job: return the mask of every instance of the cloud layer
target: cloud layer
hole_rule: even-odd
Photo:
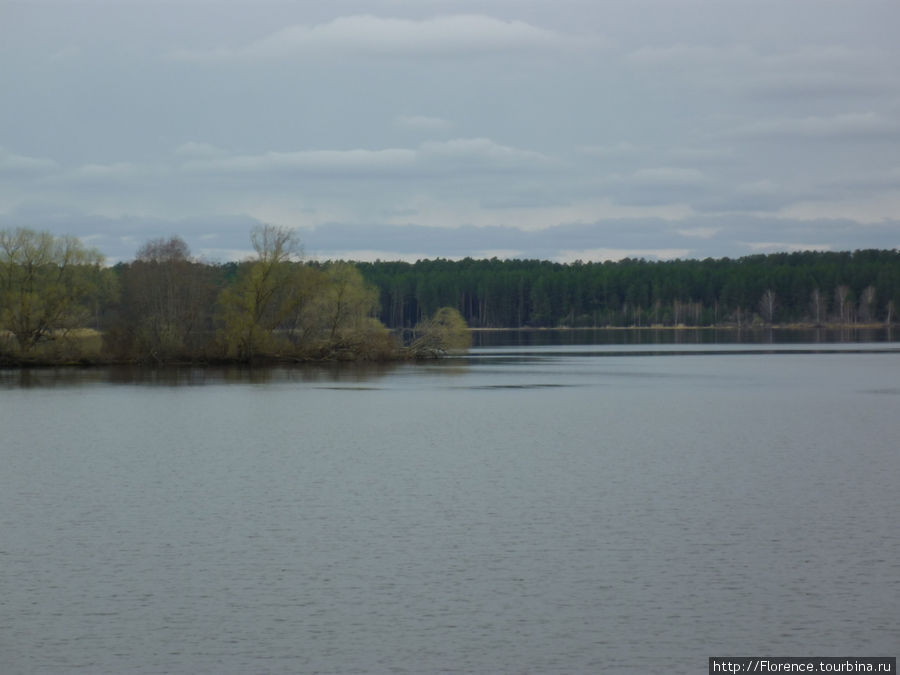
[[[198,0],[172,5],[136,0],[118,5],[77,1],[63,5],[11,2],[0,27],[0,83],[10,104],[0,109],[0,227],[25,225],[74,233],[102,249],[112,260],[129,258],[144,239],[181,232],[197,252],[219,260],[241,256],[248,248],[247,230],[261,221],[300,228],[308,249],[318,257],[520,256],[564,260],[633,257],[737,256],[760,251],[900,246],[900,74],[900,50],[890,28],[900,23],[900,7],[893,0],[818,4],[747,0],[675,4],[660,0],[543,3],[536,0],[402,4],[385,0],[320,5],[236,2],[218,14]]]

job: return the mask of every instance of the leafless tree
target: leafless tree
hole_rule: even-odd
[[[824,294],[817,288],[812,291],[810,303],[816,326],[822,323],[822,318],[827,313],[827,300]]]
[[[760,312],[765,322],[771,324],[774,318],[776,306],[776,296],[773,290],[767,289],[762,296],[759,303]]]
[[[850,290],[848,286],[844,285],[840,285],[835,288],[835,300],[836,308],[838,312],[839,322],[843,324],[849,323],[849,301]]]
[[[209,267],[191,260],[188,246],[180,237],[174,236],[168,239],[157,239],[146,242],[137,252],[136,260],[122,273],[122,295],[123,315],[118,326],[111,329],[108,339],[120,354],[139,359],[149,359],[162,362],[184,357],[191,357],[212,328],[211,321],[214,292],[209,276]]]
[[[858,314],[860,321],[867,323],[873,319],[874,311],[873,313],[876,297],[876,288],[872,285],[868,285],[862,292],[860,296]]]

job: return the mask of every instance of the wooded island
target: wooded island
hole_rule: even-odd
[[[365,263],[304,261],[295,232],[267,225],[250,233],[255,256],[245,262],[209,263],[196,260],[180,237],[145,242],[133,261],[104,267],[102,255],[74,238],[26,229],[0,231],[0,364],[65,363],[178,363],[331,360],[381,360],[432,357],[469,346],[469,328],[743,326],[783,324],[827,325],[893,324],[900,299],[900,250],[780,253],[731,259],[652,261],[629,259],[616,262],[566,264],[535,260],[433,260]]]

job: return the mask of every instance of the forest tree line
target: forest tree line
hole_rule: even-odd
[[[265,225],[250,233],[255,255],[245,262],[221,265],[204,263],[192,258],[185,242],[178,237],[148,241],[138,251],[135,261],[105,267],[100,252],[86,247],[77,239],[22,228],[0,232],[0,363],[85,361],[153,363],[278,360],[383,360],[412,357],[433,357],[469,345],[468,328],[453,308],[440,308],[417,324],[412,340],[403,345],[377,318],[379,294],[352,263],[303,264],[300,243],[292,230]]]
[[[616,262],[564,264],[538,260],[423,260],[415,263],[395,262],[357,263],[363,277],[380,290],[380,320],[391,328],[410,327],[442,305],[457,308],[471,327],[598,327],[709,326],[804,323],[811,325],[893,323],[900,303],[900,250],[860,250],[853,252],[807,252],[763,254],[733,259],[688,259],[658,262],[631,258]]]
[[[894,323],[900,299],[900,250],[782,253],[735,258],[654,262],[630,259],[617,262],[564,264],[537,260],[433,260],[365,263],[304,261],[295,231],[266,225],[250,233],[255,255],[247,261],[216,264],[197,261],[179,236],[145,242],[133,261],[105,267],[100,252],[86,247],[77,238],[24,229],[0,230],[0,360],[39,360],[41,353],[56,361],[79,357],[66,352],[88,328],[101,343],[94,355],[104,361],[149,362],[278,359],[379,359],[440,354],[467,345],[467,327],[554,327],[743,326],[780,323],[843,324]]]

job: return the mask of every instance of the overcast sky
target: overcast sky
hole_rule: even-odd
[[[532,0],[300,1],[0,0],[0,227],[24,226],[78,236],[112,260],[128,260],[146,239],[180,234],[196,255],[213,262],[245,257],[251,228],[260,222],[298,228],[311,258],[404,259],[431,257],[523,257],[555,260],[740,256],[758,252],[900,247],[900,7],[898,0]]]

